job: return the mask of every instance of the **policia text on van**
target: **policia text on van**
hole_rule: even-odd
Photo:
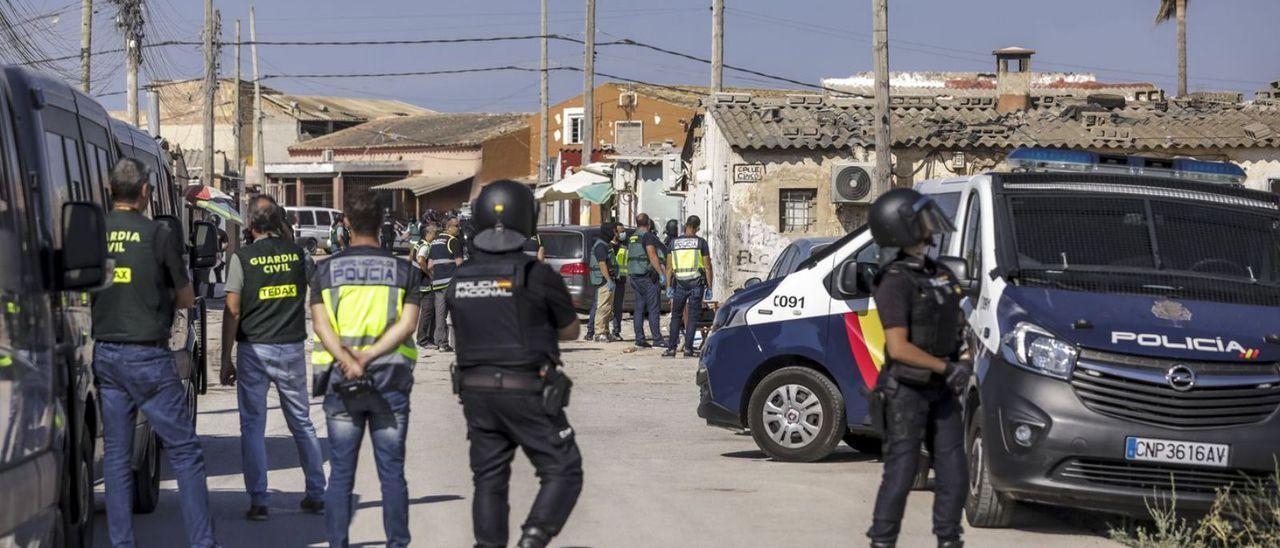
[[[960,231],[940,241],[940,255],[963,257],[961,284],[970,286],[969,337],[977,375],[964,395],[965,445],[972,468],[966,513],[973,526],[1007,526],[1019,500],[1146,514],[1146,499],[1177,493],[1179,510],[1205,509],[1218,488],[1233,484],[1239,492],[1251,478],[1270,486],[1280,439],[1280,270],[1280,196],[1241,187],[1245,172],[1233,164],[1104,156],[1087,152],[1023,149],[1009,155],[1015,171],[924,182],[916,187],[950,213]],[[832,244],[788,276],[739,290],[719,311],[700,364],[701,414],[712,424],[751,428],[758,444],[777,459],[812,460],[826,456],[843,435],[853,446],[869,448],[865,391],[874,385],[883,362],[883,329],[865,283],[879,251],[863,229]],[[816,428],[785,435],[786,417],[771,413],[778,389],[817,397]]]

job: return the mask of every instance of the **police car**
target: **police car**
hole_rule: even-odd
[[[963,400],[971,478],[967,515],[972,526],[1009,526],[1017,502],[1028,501],[1145,515],[1147,501],[1177,492],[1179,510],[1205,508],[1221,486],[1274,488],[1275,457],[1280,445],[1280,196],[1243,188],[1244,170],[1230,163],[1111,156],[1081,151],[1021,149],[1009,154],[1010,171],[923,182],[917,187],[952,214],[960,230],[941,239],[939,251],[969,288],[967,336],[977,375]],[[848,234],[785,277],[744,288],[721,305],[696,375],[701,391],[699,415],[715,426],[750,429],[758,446],[777,460],[812,461],[828,456],[843,437],[856,447],[873,447],[865,400],[884,362],[883,332],[870,293],[878,250],[866,228]]]

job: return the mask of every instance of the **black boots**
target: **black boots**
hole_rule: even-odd
[[[551,540],[552,535],[545,531],[536,527],[529,527],[524,529],[523,534],[516,545],[516,548],[545,548]]]
[[[938,548],[963,548],[964,544],[963,540],[957,539],[952,539],[948,540],[939,538],[938,543]]]

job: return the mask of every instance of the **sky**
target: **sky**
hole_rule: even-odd
[[[1158,0],[890,0],[890,70],[993,71],[992,49],[1016,45],[1036,49],[1033,70],[1091,72],[1107,82],[1151,82],[1171,93],[1176,90],[1175,24],[1153,24]],[[539,0],[259,0],[256,7],[259,39],[308,41],[458,38],[537,35]],[[824,78],[871,70],[871,0],[726,0],[725,63],[813,84]],[[1243,91],[1246,96],[1280,78],[1280,36],[1273,27],[1280,16],[1279,0],[1191,0],[1188,15],[1190,89]],[[320,47],[260,46],[259,53],[263,75],[379,73],[507,66],[538,67],[537,40],[466,44]],[[469,74],[362,79],[268,78],[263,84],[290,93],[390,98],[441,111],[537,111],[539,75],[535,72],[486,72]],[[710,57],[710,0],[597,0],[598,42],[631,39],[706,58]],[[708,85],[709,65],[634,47],[598,47],[596,71],[633,79],[672,85]],[[147,0],[148,40],[199,40],[203,14],[201,0]],[[49,26],[48,54],[65,56],[79,51],[80,0],[24,0],[39,13],[57,13],[40,24]],[[203,56],[196,46],[150,48],[142,80],[201,77]],[[123,109],[122,53],[95,56],[94,92],[111,109]],[[583,37],[585,0],[550,0],[550,34]],[[115,8],[106,0],[96,0],[95,50],[120,47],[122,40],[110,21]],[[243,40],[248,41],[249,0],[214,0],[223,15],[223,41],[234,41],[234,20],[243,19]],[[584,86],[581,72],[554,72],[551,78],[551,103],[578,95]],[[550,48],[551,65],[582,66],[582,45],[552,41]],[[792,85],[725,69],[727,86],[797,88]],[[234,71],[234,47],[227,46],[222,54],[222,75]],[[251,78],[249,48],[243,48],[244,78]]]

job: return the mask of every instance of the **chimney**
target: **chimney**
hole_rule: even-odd
[[[1025,110],[1031,106],[1030,91],[1032,75],[1030,68],[1030,57],[1036,53],[1032,50],[1018,47],[1009,47],[992,52],[997,60],[997,112],[1002,113]]]

